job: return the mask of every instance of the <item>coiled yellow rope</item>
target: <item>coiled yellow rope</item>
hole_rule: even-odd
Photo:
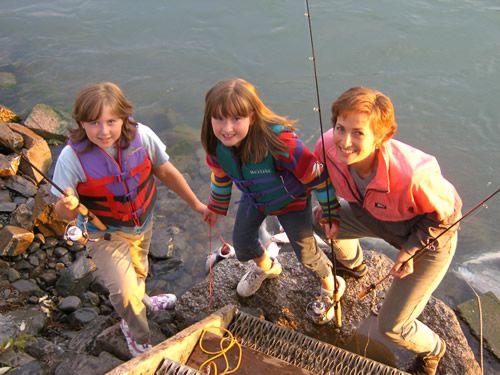
[[[218,369],[215,360],[223,355],[225,361],[226,367],[219,375],[231,374],[238,370],[241,364],[242,352],[241,344],[237,341],[229,330],[219,327],[210,327],[202,331],[199,342],[199,347],[203,352],[212,356],[199,366],[199,370],[206,368],[208,374],[212,373],[210,371],[212,367],[214,371],[213,375],[218,375]],[[211,331],[209,330],[217,330],[222,332],[226,335],[220,339],[220,351],[209,351],[203,347],[203,339],[206,333]],[[232,369],[230,367],[229,361],[226,354],[233,346],[237,347],[239,351],[238,361],[236,366]]]

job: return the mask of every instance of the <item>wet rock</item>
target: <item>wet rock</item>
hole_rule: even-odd
[[[17,80],[15,75],[13,73],[9,72],[0,72],[0,88],[9,88],[14,86],[17,84]],[[2,117],[0,117],[0,120],[5,121],[4,118],[8,118],[10,117],[7,111],[5,111],[7,113],[3,113],[4,111],[1,111],[2,115]],[[5,107],[1,106],[3,107],[1,108],[7,108]]]

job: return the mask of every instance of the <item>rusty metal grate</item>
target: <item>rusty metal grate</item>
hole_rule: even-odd
[[[359,355],[309,337],[295,331],[277,326],[267,321],[261,320],[238,310],[230,325],[229,329],[242,345],[287,362],[293,365],[310,371],[319,374],[360,375],[395,375],[410,374]]]
[[[202,373],[189,367],[170,360],[167,358],[165,358],[162,363],[156,371],[155,374],[158,375],[202,375]]]

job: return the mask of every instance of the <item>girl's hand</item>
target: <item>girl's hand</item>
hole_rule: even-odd
[[[322,215],[322,209],[320,205],[317,205],[317,206],[313,208],[313,213],[314,221],[318,223],[322,222],[321,221]]]
[[[403,278],[413,273],[413,259],[408,259],[412,256],[401,249],[395,263],[390,272],[394,277]]]
[[[325,235],[326,238],[331,239],[335,239],[337,236],[339,228],[339,222],[336,220],[331,220],[331,224],[328,219],[322,219],[321,221],[320,219],[320,224],[324,231]]]
[[[210,210],[204,203],[203,206],[203,207],[200,213],[202,216],[203,220],[211,226],[211,227],[215,226],[216,223],[218,218],[218,215]]]
[[[73,189],[69,187],[65,189],[65,196],[62,196],[60,200],[62,205],[67,209],[71,211],[74,211],[79,205],[79,201]]]

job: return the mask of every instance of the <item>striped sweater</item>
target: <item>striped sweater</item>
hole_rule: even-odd
[[[279,210],[271,213],[274,215],[279,215],[288,212],[305,210],[307,203],[307,198],[313,190],[315,195],[323,210],[323,217],[328,219],[328,208],[329,206],[333,217],[336,218],[339,206],[338,200],[325,168],[303,143],[294,132],[285,131],[278,134],[279,139],[288,147],[288,154],[282,153],[273,156],[275,166],[277,170],[289,170],[307,189],[307,194],[298,198]],[[210,210],[220,215],[226,215],[229,207],[233,182],[231,178],[222,168],[219,164],[216,156],[207,154],[206,161],[212,172],[211,177],[211,189],[208,206]],[[328,205],[328,197],[330,200],[330,205]]]

